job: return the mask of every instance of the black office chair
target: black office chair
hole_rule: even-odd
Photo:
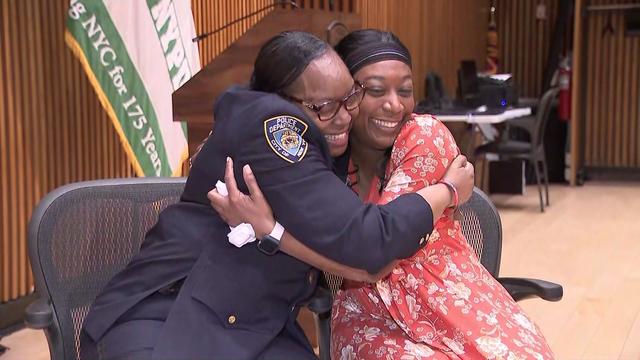
[[[544,212],[545,202],[543,199],[542,186],[542,178],[544,178],[546,205],[549,206],[549,191],[548,172],[544,144],[544,136],[552,105],[558,94],[560,88],[552,88],[545,92],[540,101],[538,107],[535,117],[530,117],[517,121],[509,122],[513,125],[521,127],[528,131],[531,135],[531,142],[526,142],[502,138],[477,147],[474,151],[476,158],[483,156],[486,158],[486,154],[496,154],[505,159],[519,159],[526,160],[532,165],[536,178],[539,195],[541,212]],[[481,179],[481,184],[484,184],[484,170]]]
[[[81,182],[67,185],[54,190],[40,201],[31,218],[28,237],[29,255],[38,297],[25,311],[25,322],[29,328],[44,330],[47,339],[52,360],[94,360],[81,358],[80,343],[80,332],[84,320],[96,296],[113,276],[127,265],[131,259],[138,251],[147,231],[156,223],[160,212],[168,206],[178,201],[184,188],[185,178],[128,178]],[[317,314],[331,309],[331,297],[320,290],[320,295],[308,304],[309,308]]]
[[[561,285],[538,279],[518,278],[498,278],[501,255],[502,230],[500,217],[496,208],[486,195],[479,188],[474,188],[471,199],[460,207],[462,231],[466,239],[475,251],[482,264],[506,289],[515,301],[529,298],[538,297],[548,301],[559,301],[563,295],[563,289]],[[325,311],[318,311],[314,314],[316,323],[321,360],[330,360],[330,316],[331,308],[325,304],[332,302],[326,297],[335,295],[342,285],[342,278],[325,272],[324,279],[327,289],[319,289],[317,293],[318,308]]]
[[[90,306],[97,295],[110,279],[127,264],[139,248],[146,233],[157,221],[159,213],[168,206],[178,201],[184,186],[185,178],[130,178],[82,182],[64,186],[53,191],[40,201],[29,224],[29,255],[39,298],[26,309],[25,320],[28,327],[45,330],[52,360],[72,359],[83,360],[80,356],[80,331]],[[468,239],[481,254],[482,262],[496,275],[499,267],[501,232],[499,218],[495,209],[483,193],[478,191],[470,202],[460,207],[464,216],[463,229]],[[538,280],[520,279],[507,279],[505,286],[516,299],[532,296],[539,296],[548,300],[559,300],[562,296],[562,287]],[[332,295],[326,288],[320,288],[308,306],[318,319],[318,327],[325,329],[319,333],[321,356],[328,360],[329,323]],[[342,280],[328,277],[331,287],[337,292]],[[491,234],[492,241],[487,241],[487,234]],[[465,210],[471,206],[474,211]]]
[[[185,178],[132,178],[94,181],[70,184],[55,190],[42,199],[35,210],[30,221],[28,242],[31,265],[35,278],[36,292],[39,298],[26,309],[25,322],[30,328],[43,329],[47,338],[52,360],[80,359],[80,331],[90,306],[99,292],[114,275],[124,267],[138,250],[146,233],[157,221],[159,213],[169,205],[177,202],[184,188]]]

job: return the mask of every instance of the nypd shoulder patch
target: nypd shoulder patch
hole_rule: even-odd
[[[282,115],[268,119],[264,121],[264,131],[267,143],[274,152],[283,159],[291,163],[298,162],[303,159],[306,154],[308,146],[307,142],[302,138],[309,126],[298,118],[288,115]]]

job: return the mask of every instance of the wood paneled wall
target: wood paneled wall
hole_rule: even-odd
[[[30,292],[34,284],[28,263],[26,242],[27,224],[33,209],[42,196],[57,187],[72,182],[102,178],[131,177],[136,175],[121,147],[118,137],[100,104],[78,61],[64,43],[65,16],[69,0],[40,1],[36,0],[0,0],[0,169],[2,177],[0,185],[0,303],[15,299]],[[272,0],[225,1],[192,0],[195,22],[198,33],[208,31],[267,5]],[[268,10],[219,32],[200,44],[201,63],[206,64],[264,15]]]
[[[353,13],[353,12],[357,12],[357,3],[362,0],[297,0],[297,4],[304,9],[311,9],[333,11]]]
[[[582,105],[584,112],[583,138],[584,150],[584,165],[588,167],[607,168],[640,168],[640,36],[624,37],[624,12],[588,12],[586,23],[586,46],[583,50],[585,54],[586,78],[582,80],[587,89]],[[631,3],[640,4],[637,0],[596,0],[585,2],[591,5],[605,5]],[[614,33],[604,32],[609,21],[613,29]]]
[[[579,167],[612,168],[640,168],[640,37],[624,37],[624,12],[613,12],[588,12],[588,16],[582,18],[579,30],[574,38],[574,46],[581,46],[580,60],[574,57],[574,75],[574,92],[578,90],[575,97],[572,130],[572,183],[576,183],[575,175]],[[542,90],[543,73],[555,24],[558,0],[496,0],[501,72],[513,73],[523,96],[539,97]],[[591,5],[639,4],[639,0],[580,0],[579,4],[582,10],[575,13],[582,13]],[[546,20],[536,20],[536,9],[539,4],[546,5],[547,15]],[[615,33],[602,33],[610,19]],[[584,88],[584,96],[579,92]]]
[[[99,103],[80,65],[63,41],[65,17],[69,0],[40,1],[36,0],[0,0],[0,170],[2,176],[0,186],[0,303],[23,296],[32,290],[33,282],[28,263],[26,245],[27,222],[35,205],[48,191],[67,183],[92,179],[136,176],[120,145],[118,138]],[[301,7],[333,11],[356,12],[363,15],[363,27],[376,27],[393,31],[402,39],[413,53],[417,98],[422,98],[424,77],[427,71],[434,70],[441,74],[450,93],[455,89],[455,72],[460,60],[468,58],[484,63],[488,1],[474,0],[299,0]],[[191,0],[198,33],[209,31],[269,4],[273,0]],[[200,42],[201,63],[205,65],[269,11],[265,10]]]
[[[582,91],[578,90],[583,88],[583,77],[585,72],[583,70],[583,51],[584,43],[582,34],[584,26],[584,16],[574,16],[573,27],[573,52],[571,84],[573,90],[571,94],[571,116],[572,120],[569,125],[570,167],[569,181],[571,186],[576,186],[578,183],[578,166],[584,161],[579,150],[584,146],[580,136],[578,136],[581,132],[583,115],[584,111],[581,105],[582,99]],[[574,14],[583,14],[586,0],[575,0],[574,9]]]
[[[520,95],[526,97],[541,97],[543,77],[556,20],[558,0],[495,0],[499,50],[499,73],[512,73],[520,91]],[[539,4],[546,8],[546,19],[536,19],[536,11]]]
[[[28,263],[26,245],[27,224],[33,208],[42,196],[54,188],[70,182],[89,179],[133,176],[134,172],[128,163],[115,132],[98,102],[78,62],[72,57],[63,40],[64,22],[68,1],[48,1],[28,0],[20,1],[2,0],[0,12],[0,169],[2,177],[0,200],[0,273],[0,302],[14,299],[31,291],[33,282]]]
[[[241,17],[265,8],[265,10],[257,14],[235,24],[205,39],[199,43],[199,47],[201,64],[204,66],[210,62],[258,21],[274,8],[268,6],[273,4],[273,0],[226,1],[192,0],[192,8],[196,30],[198,34],[210,31],[229,23]]]
[[[394,32],[410,50],[412,54],[416,100],[424,98],[424,78],[429,71],[434,71],[440,74],[449,95],[454,97],[457,84],[457,71],[461,60],[470,59],[476,60],[479,68],[483,68],[485,63],[489,0],[458,0],[454,1],[438,0],[364,0],[359,3],[359,11],[363,20],[363,26],[388,30]]]

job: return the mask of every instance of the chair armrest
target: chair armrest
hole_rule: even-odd
[[[34,329],[43,329],[49,327],[53,322],[53,313],[51,305],[47,299],[39,298],[27,306],[25,310],[25,322],[28,327]]]
[[[318,286],[312,298],[308,301],[307,306],[311,312],[317,315],[321,315],[332,312],[331,311],[333,299],[330,291],[322,286]]]
[[[497,279],[505,288],[515,301],[519,301],[527,298],[538,297],[548,301],[558,301],[562,299],[563,295],[563,289],[561,285],[543,280],[538,279],[502,277]]]

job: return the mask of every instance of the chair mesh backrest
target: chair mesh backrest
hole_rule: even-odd
[[[496,208],[484,192],[475,187],[473,193],[469,201],[461,205],[459,209],[461,217],[460,221],[461,225],[462,231],[467,241],[475,251],[482,264],[494,277],[498,277],[500,263],[501,253],[502,231],[500,218]]]
[[[184,179],[152,179],[138,178],[85,182],[68,185],[53,192],[40,202],[30,223],[29,245],[36,281],[36,289],[41,297],[48,297],[54,308],[54,318],[58,325],[61,343],[50,345],[62,347],[65,359],[79,358],[79,335],[82,324],[95,297],[112,277],[126,265],[138,250],[146,233],[156,222],[161,210],[178,201],[184,187]],[[60,349],[53,349],[57,353],[61,353]]]
[[[459,210],[461,217],[460,221],[463,233],[467,241],[475,251],[482,264],[494,277],[498,276],[500,263],[502,234],[501,221],[496,208],[484,192],[475,187],[473,193],[469,201],[460,206]],[[330,273],[324,272],[325,283],[334,295],[340,288],[343,280],[341,276],[335,275]]]

